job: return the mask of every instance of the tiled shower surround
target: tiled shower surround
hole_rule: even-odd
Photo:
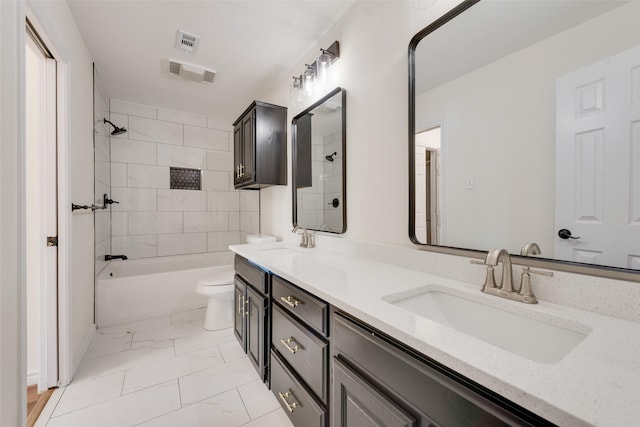
[[[109,119],[109,100],[98,73],[94,68],[94,199],[94,204],[103,205],[103,194],[110,194],[110,160],[109,137],[111,129],[110,125],[104,123],[104,119]],[[110,253],[111,245],[110,222],[110,215],[109,210],[96,210],[94,214],[95,240],[95,260],[94,265],[96,277],[107,264],[103,256]]]
[[[111,241],[113,254],[123,254],[131,258],[137,258],[226,251],[228,246],[245,240],[245,235],[259,232],[259,192],[245,190],[239,191],[233,190],[233,143],[231,126],[221,126],[214,120],[197,115],[111,99],[110,106],[111,120],[118,126],[125,126],[129,132],[111,138],[111,197],[119,202],[111,207]],[[202,169],[202,190],[184,190],[170,189],[170,167]]]

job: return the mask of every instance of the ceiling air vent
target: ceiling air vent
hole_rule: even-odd
[[[171,74],[178,75],[188,80],[207,83],[212,83],[216,72],[212,70],[209,70],[199,66],[185,63],[170,59],[169,62],[169,70]]]
[[[176,37],[176,47],[184,50],[188,52],[194,53],[197,49],[199,45],[200,37],[196,35],[192,34],[186,32],[181,30],[177,30]]]

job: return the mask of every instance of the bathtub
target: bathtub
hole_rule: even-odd
[[[229,252],[214,253],[176,256],[110,262],[99,274],[96,281],[96,323],[98,328],[166,315],[175,312],[205,307],[208,300],[194,292],[197,280],[207,277],[219,266],[233,264],[233,254]]]

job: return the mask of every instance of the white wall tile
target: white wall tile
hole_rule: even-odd
[[[105,159],[110,160],[110,140],[109,135],[103,135],[95,134],[95,149],[102,154]]]
[[[131,102],[114,99],[112,98],[110,101],[110,111],[113,113],[118,113],[142,117],[157,119],[157,108],[155,107],[141,104],[131,103]]]
[[[234,154],[231,152],[216,151],[209,150],[207,153],[207,170],[222,171],[233,172],[234,163],[233,158]]]
[[[203,253],[206,252],[206,233],[186,233],[184,234],[172,234],[158,235],[158,256],[178,255],[183,254]]]
[[[156,189],[148,189],[126,188],[112,187],[111,198],[120,203],[111,205],[113,211],[156,211]]]
[[[157,142],[166,144],[183,145],[183,125],[181,124],[168,122],[133,116],[129,117],[129,138],[132,139]]]
[[[117,163],[111,162],[111,186],[120,187],[126,187],[127,183],[127,165],[124,163]]]
[[[177,123],[202,127],[205,128],[207,125],[207,117],[191,113],[172,110],[162,108],[158,108],[158,120],[160,120]]]
[[[151,142],[145,142],[138,140],[127,140],[114,138],[111,142],[111,162],[130,163],[145,164],[156,165],[156,144]]]
[[[239,231],[223,231],[221,232],[211,232],[207,233],[207,248],[208,252],[224,251],[228,250],[228,246],[237,244],[241,243],[240,240],[240,235]]]
[[[236,231],[240,230],[240,213],[236,211],[237,212],[230,211],[229,214],[229,231]]]
[[[229,181],[231,175],[227,172],[205,170],[202,177],[203,178],[202,189],[212,191],[224,191],[228,189],[230,184]]]
[[[182,212],[130,212],[128,219],[128,229],[130,235],[139,235],[183,233],[183,216]]]
[[[207,127],[211,129],[215,129],[232,132],[233,130],[232,122],[230,122],[225,119],[216,118],[212,117],[209,117],[207,121]]]
[[[228,231],[228,212],[184,212],[184,231],[188,232]]]
[[[127,187],[152,188],[159,188],[168,189],[170,178],[169,167],[163,166],[153,166],[147,165],[129,164],[127,167]]]
[[[157,248],[157,235],[148,235],[146,236],[116,236],[112,237],[112,254],[123,254],[132,259],[141,258],[154,257],[158,255]]]
[[[243,191],[238,191],[239,195],[240,211],[246,211],[259,212],[259,191],[251,191],[241,190]]]
[[[239,211],[239,191],[230,192],[226,191],[207,191],[207,211]]]
[[[206,211],[207,199],[206,192],[202,191],[188,190],[157,190],[158,194],[158,211]]]
[[[206,150],[200,148],[196,148],[179,146],[175,146],[163,144],[158,144],[157,149],[157,165],[180,167],[206,169]]]
[[[250,234],[254,234],[259,232],[259,212],[240,212],[240,230]]]
[[[111,212],[111,236],[124,236],[128,235],[128,212]]]
[[[99,210],[94,212],[94,229],[95,241],[99,242],[109,238],[111,234],[110,219],[110,213],[105,210]]]
[[[213,150],[226,151],[228,150],[228,132],[202,127],[184,125],[184,145],[186,146],[199,147]]]

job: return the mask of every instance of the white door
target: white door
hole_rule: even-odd
[[[636,47],[557,79],[556,95],[556,233],[563,229],[569,230],[573,238],[563,239],[556,234],[555,258],[580,262],[640,269],[640,47]]]
[[[58,299],[57,291],[58,259],[57,242],[48,242],[48,236],[57,239],[57,142],[56,62],[36,37],[32,37],[28,30],[29,35],[26,39],[26,143],[27,163],[26,167],[27,181],[26,195],[27,269],[27,308],[28,334],[35,334],[28,337],[28,362],[35,360],[29,370],[35,371],[39,393],[58,384],[58,319],[57,315]]]

